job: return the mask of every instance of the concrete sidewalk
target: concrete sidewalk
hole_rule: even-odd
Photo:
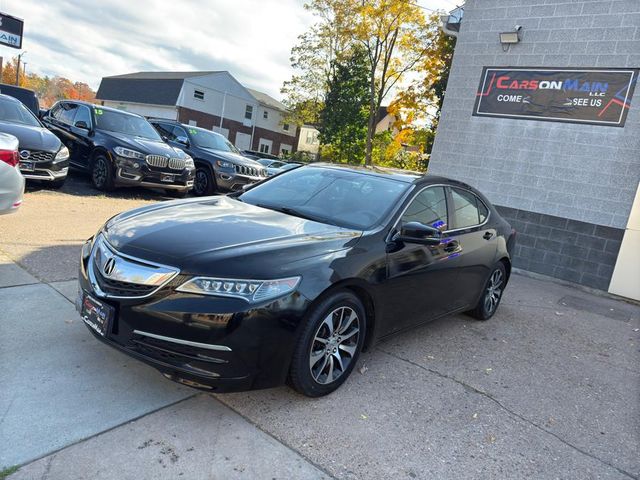
[[[173,479],[182,476],[189,479],[278,478],[328,478],[323,472],[212,397],[167,381],[155,370],[97,342],[86,329],[76,312],[73,303],[77,286],[75,281],[44,284],[5,257],[0,257],[0,386],[0,468],[27,464],[10,478],[81,479]]]

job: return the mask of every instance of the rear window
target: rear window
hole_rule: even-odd
[[[41,126],[40,123],[32,112],[25,105],[18,101],[2,98],[0,101],[0,121],[4,121],[9,123],[13,123],[34,126]]]

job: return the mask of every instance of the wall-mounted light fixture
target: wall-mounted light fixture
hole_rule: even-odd
[[[520,39],[519,33],[522,27],[519,25],[514,26],[514,31],[507,32],[503,32],[499,33],[499,38],[504,52],[508,51],[510,46],[513,44],[519,43]]]

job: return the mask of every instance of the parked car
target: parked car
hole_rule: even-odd
[[[37,117],[20,101],[12,97],[0,94],[0,131],[15,136],[19,142],[19,167],[25,178],[46,182],[52,187],[58,188],[63,185],[67,176],[69,165],[69,151],[54,134],[47,130]]]
[[[255,160],[262,159],[281,160],[280,157],[268,153],[251,150],[242,150],[241,153],[244,156]]]
[[[82,248],[78,308],[89,329],[102,341],[157,368],[169,378],[190,386],[218,392],[272,387],[288,381],[301,393],[313,397],[327,394],[339,387],[353,370],[360,351],[393,334],[449,314],[466,311],[479,320],[489,319],[496,311],[509,277],[515,236],[513,230],[481,193],[464,183],[440,177],[407,175],[363,168],[316,164],[291,170],[231,195],[152,205],[123,213],[109,220]]]
[[[14,213],[21,204],[25,185],[25,179],[21,174],[18,167],[19,159],[18,148],[19,142],[15,136],[3,133],[0,133],[0,214]]]
[[[266,170],[258,163],[242,156],[233,144],[220,134],[205,129],[187,125],[174,121],[163,119],[149,119],[150,123],[155,127],[165,141],[176,148],[180,148],[192,157],[196,165],[194,192],[196,196],[210,195],[216,192],[227,192],[240,189],[246,185],[263,180],[267,175]]]
[[[12,85],[0,84],[0,94],[7,95],[19,100],[37,117],[39,117],[40,106],[39,105],[39,101],[34,91],[24,88]]]
[[[268,176],[272,176],[283,172],[284,171],[296,168],[302,165],[301,163],[285,162],[280,160],[260,159],[256,161],[266,168]]]
[[[176,196],[185,196],[193,186],[195,168],[192,158],[181,150],[167,145],[153,127],[140,115],[79,101],[65,101],[56,102],[43,119],[44,124],[61,139],[70,151],[70,163],[72,167],[89,172],[94,187],[100,190],[109,191],[118,186],[140,186],[166,189],[167,193]]]

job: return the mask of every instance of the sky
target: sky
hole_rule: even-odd
[[[102,77],[138,71],[156,71],[227,70],[247,87],[263,91],[279,99],[281,84],[291,76],[290,52],[297,39],[314,21],[313,16],[303,8],[304,0],[0,0],[0,11],[25,20],[23,48],[27,71],[52,76],[58,75],[90,84],[96,90]],[[418,4],[428,9],[452,10],[458,0],[417,0]],[[0,45],[0,55],[7,59],[20,53],[15,49]]]

